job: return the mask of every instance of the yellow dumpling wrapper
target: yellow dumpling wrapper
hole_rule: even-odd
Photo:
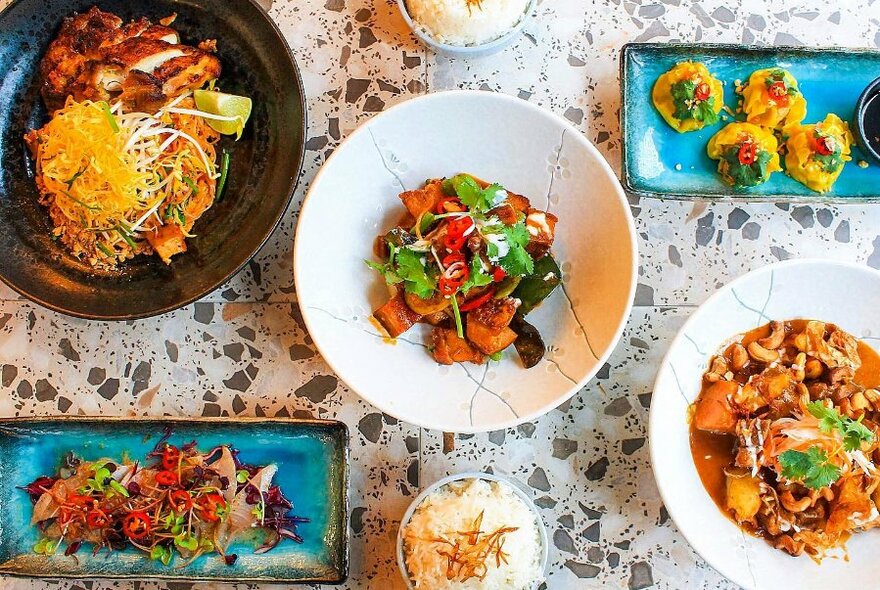
[[[832,113],[826,116],[825,120],[817,124],[801,125],[793,128],[786,143],[787,151],[785,158],[786,170],[796,180],[812,190],[822,193],[829,191],[841,173],[846,162],[851,160],[851,148],[853,137],[848,124]]]
[[[712,76],[703,63],[687,61],[679,63],[660,76],[655,83],[652,92],[652,100],[655,107],[667,123],[674,129],[680,133],[701,129],[707,125],[716,123],[724,103],[722,83]]]
[[[709,157],[718,161],[718,171],[725,183],[740,188],[752,187],[767,181],[772,173],[781,170],[777,140],[771,130],[750,123],[734,122],[728,124],[714,135],[708,143],[707,150]]]
[[[782,129],[801,123],[806,116],[807,104],[799,89],[796,79],[787,71],[781,68],[769,68],[756,71],[752,73],[746,86],[743,90],[743,111],[746,115],[747,122],[775,129]]]

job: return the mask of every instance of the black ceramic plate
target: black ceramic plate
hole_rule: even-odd
[[[70,315],[92,319],[133,319],[160,314],[187,304],[213,291],[239,270],[267,240],[290,202],[302,165],[306,119],[304,92],[294,57],[277,28],[253,0],[150,0],[16,0],[0,14],[0,233],[0,278],[17,292],[49,308]],[[155,256],[139,256],[112,272],[94,270],[70,255],[51,238],[51,223],[46,209],[39,205],[32,165],[22,139],[25,130],[43,125],[48,118],[40,96],[39,62],[65,16],[87,10],[94,4],[127,20],[146,15],[154,21],[175,12],[179,15],[174,24],[186,44],[215,38],[223,69],[219,84],[225,92],[249,95],[253,100],[253,111],[241,141],[224,137],[220,144],[231,152],[231,167],[224,195],[195,225],[186,253],[176,256],[168,266]]]

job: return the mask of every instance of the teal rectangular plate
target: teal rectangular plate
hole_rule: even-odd
[[[349,558],[347,517],[348,457],[348,429],[341,422],[313,420],[245,419],[206,420],[202,419],[100,418],[68,417],[60,418],[0,419],[0,575],[48,578],[116,578],[206,581],[292,583],[341,583],[347,578]],[[30,525],[32,506],[27,494],[15,486],[24,486],[42,475],[53,475],[65,453],[72,450],[87,461],[129,453],[132,458],[143,458],[155,445],[168,425],[172,430],[170,443],[180,445],[195,439],[202,450],[223,444],[239,449],[243,462],[261,465],[275,463],[279,468],[274,480],[294,505],[293,514],[311,519],[297,528],[305,543],[299,544],[286,539],[266,554],[254,555],[255,545],[236,541],[229,550],[239,557],[230,567],[217,555],[203,556],[182,568],[151,561],[135,548],[92,556],[92,546],[86,543],[74,557],[36,555],[32,550],[39,537],[36,527]]]
[[[856,101],[868,84],[880,75],[880,52],[868,49],[820,49],[800,47],[750,47],[741,45],[632,43],[623,47],[620,66],[622,100],[621,123],[623,141],[622,176],[626,190],[641,196],[681,199],[703,199],[749,201],[836,202],[880,202],[880,167],[872,165],[864,170],[856,164],[861,160],[867,160],[857,146],[853,146],[852,158],[829,193],[821,194],[812,191],[781,172],[774,173],[767,183],[750,189],[737,190],[724,184],[716,172],[717,162],[707,156],[706,147],[710,138],[724,125],[725,121],[698,131],[680,134],[667,124],[653,106],[650,93],[657,78],[677,63],[689,60],[703,62],[712,74],[724,83],[725,102],[735,113],[737,106],[737,97],[734,92],[734,80],[746,81],[754,70],[778,65],[789,70],[798,81],[801,90],[807,101],[807,123],[817,122],[833,111],[852,127]]]

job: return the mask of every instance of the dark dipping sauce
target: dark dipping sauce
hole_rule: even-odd
[[[726,480],[724,468],[732,465],[735,457],[734,449],[737,438],[733,435],[717,434],[697,429],[691,419],[690,428],[690,447],[696,468],[704,487],[720,510],[732,520],[726,505]],[[858,339],[858,352],[862,363],[855,375],[855,382],[866,388],[880,388],[880,355],[871,347]],[[745,346],[770,334],[770,326],[767,324],[742,335],[740,342]],[[786,322],[796,331],[802,331],[809,320],[790,320]],[[746,382],[748,374],[734,374],[737,381]],[[703,380],[701,396],[710,384]],[[757,533],[746,528],[750,532]]]
[[[865,139],[875,153],[880,155],[880,88],[865,103],[861,122]]]

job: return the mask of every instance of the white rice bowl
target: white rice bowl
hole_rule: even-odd
[[[414,23],[428,36],[441,43],[457,46],[472,46],[484,44],[499,38],[513,29],[524,17],[530,0],[484,0],[467,2],[469,0],[406,0],[407,9]]]
[[[419,590],[527,590],[534,587],[542,575],[542,539],[533,510],[506,483],[475,478],[449,483],[427,496],[416,509],[402,532],[405,561],[412,585]],[[487,572],[483,580],[473,577],[464,582],[447,579],[447,559],[438,552],[442,545],[430,539],[446,537],[458,532],[472,530],[475,519],[483,512],[480,530],[487,534],[504,527],[517,527],[504,536],[503,550],[507,556],[507,563],[501,562],[498,567],[493,556],[486,560]]]

